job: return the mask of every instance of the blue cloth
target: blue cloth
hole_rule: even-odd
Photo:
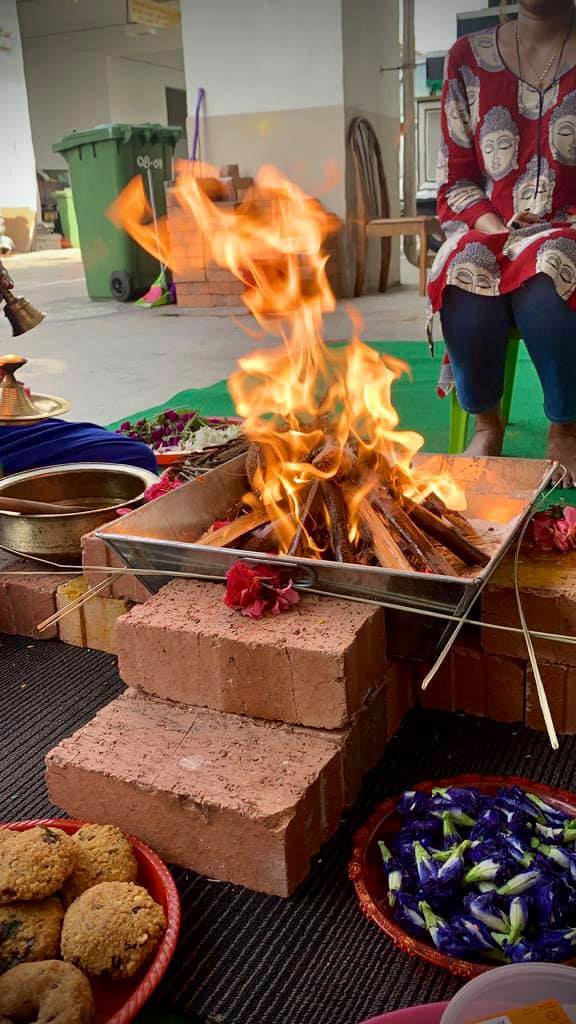
[[[87,423],[75,423],[52,419],[33,425],[16,427],[0,426],[0,474],[5,476],[28,470],[50,466],[82,462],[98,462],[130,465],[157,473],[157,465],[152,450],[142,442],[112,433],[101,427]]]
[[[501,400],[503,391],[506,351],[511,328],[516,325],[536,368],[544,392],[544,411],[549,420],[556,423],[576,421],[576,312],[558,295],[553,280],[541,273],[507,296],[489,297],[469,293],[452,285],[445,290],[441,318],[460,405],[467,413],[476,414],[489,410]]]

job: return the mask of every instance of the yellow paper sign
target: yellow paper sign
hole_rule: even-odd
[[[546,1000],[548,1001],[528,1005],[522,1008],[509,1011],[496,1017],[481,1019],[470,1024],[571,1024],[571,1021],[560,1003],[555,1000]]]
[[[160,3],[155,0],[129,0],[129,20],[132,22],[155,28],[168,28],[178,26],[181,20],[179,10]]]

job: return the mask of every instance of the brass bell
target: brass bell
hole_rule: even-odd
[[[70,404],[67,400],[57,397],[44,394],[33,394],[15,377],[16,372],[26,365],[27,359],[23,356],[11,353],[0,357],[0,424],[19,425],[27,425],[63,415],[69,410]]]
[[[5,303],[4,314],[8,319],[12,326],[13,336],[19,336],[26,333],[31,330],[41,322],[45,317],[45,313],[38,310],[24,297],[17,297],[9,290],[3,290],[0,294]]]

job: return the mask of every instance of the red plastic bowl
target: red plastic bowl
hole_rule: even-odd
[[[370,919],[405,953],[419,957],[464,979],[471,979],[497,966],[487,963],[466,961],[443,954],[434,947],[409,935],[394,919],[388,903],[388,888],[378,844],[378,840],[390,841],[400,829],[401,821],[395,810],[400,797],[396,796],[378,806],[365,825],[356,832],[353,854],[349,866],[349,877],[353,882],[362,912]],[[437,787],[460,786],[475,786],[484,794],[494,794],[503,786],[519,786],[540,796],[563,811],[567,817],[576,818],[576,795],[522,778],[490,776],[465,775],[453,778],[423,782],[411,788],[428,792]],[[576,965],[576,960],[570,960],[568,964]]]
[[[127,1024],[134,1020],[164,976],[175,950],[180,926],[180,899],[174,880],[165,865],[153,851],[138,839],[128,835],[138,863],[138,881],[163,908],[166,916],[167,928],[153,960],[145,971],[128,980],[118,981],[103,980],[98,978],[90,979],[96,1006],[94,1024]],[[0,828],[22,831],[41,825],[58,828],[71,835],[80,829],[87,822],[65,819],[39,819],[0,824]]]

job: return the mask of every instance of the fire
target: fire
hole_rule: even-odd
[[[327,497],[330,482],[336,483],[345,501],[347,540],[354,552],[361,539],[360,517],[376,486],[383,482],[397,496],[419,503],[434,492],[450,509],[465,508],[464,495],[450,477],[434,477],[412,468],[412,460],[424,443],[421,434],[399,429],[399,417],[392,400],[392,386],[409,367],[397,360],[383,356],[360,340],[358,315],[352,314],[353,336],[348,345],[328,345],[323,338],[323,315],[336,307],[326,273],[325,239],[338,226],[334,217],[271,166],[262,168],[247,199],[237,207],[212,202],[218,172],[214,168],[182,161],[178,168],[176,191],[179,204],[192,214],[204,238],[204,258],[232,271],[245,285],[243,300],[265,332],[278,336],[282,343],[272,350],[255,351],[241,359],[228,384],[239,416],[244,420],[245,433],[253,443],[249,473],[252,491],[245,500],[255,511],[263,510],[274,526],[280,553],[294,551],[295,537],[304,538],[308,557],[322,557],[323,545],[309,533],[308,504],[313,487],[323,495],[320,503],[327,530],[334,512]],[[165,225],[152,226],[140,178],[130,184],[114,205],[110,216],[142,245],[173,268]]]

